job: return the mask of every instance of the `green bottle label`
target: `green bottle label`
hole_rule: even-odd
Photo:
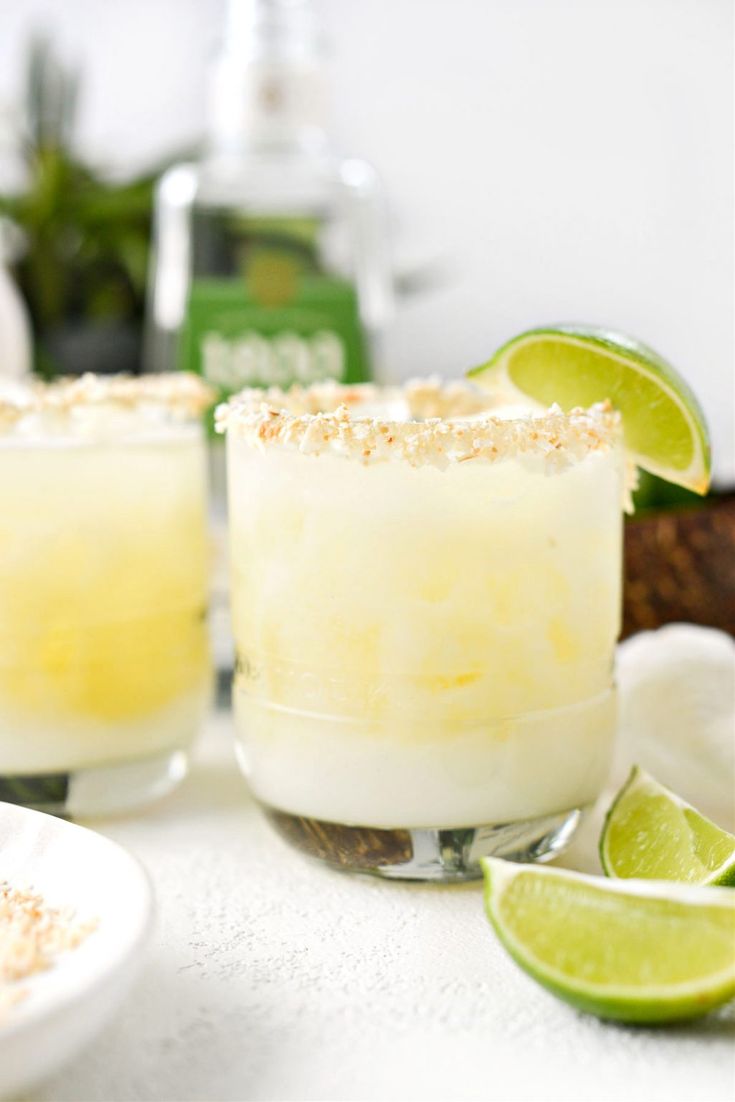
[[[293,242],[266,240],[251,241],[241,266],[243,273],[193,278],[186,317],[179,339],[178,367],[201,374],[224,395],[248,386],[288,386],[294,383],[308,384],[328,379],[355,383],[369,378],[369,367],[355,288],[347,280],[322,274],[293,247]]]

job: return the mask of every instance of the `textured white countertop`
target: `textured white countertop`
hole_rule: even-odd
[[[36,1102],[135,1100],[326,1099],[466,1099],[582,1102],[731,1101],[735,1084],[735,1005],[695,1024],[665,1029],[637,1029],[606,1024],[576,1012],[534,985],[500,949],[484,917],[480,884],[444,888],[400,884],[349,876],[313,865],[287,849],[262,820],[235,765],[229,739],[229,715],[214,716],[197,752],[192,773],[176,793],[141,816],[93,824],[136,854],[151,872],[158,900],[158,927],[141,980],[117,1019],[90,1048],[33,1096]],[[585,853],[584,838],[569,863]]]

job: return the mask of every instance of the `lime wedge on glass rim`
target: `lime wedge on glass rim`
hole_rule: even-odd
[[[632,461],[639,467],[666,480],[703,494],[708,490],[711,468],[709,438],[703,412],[692,391],[674,368],[653,350],[629,337],[600,328],[562,325],[528,330],[505,343],[488,362],[469,371],[467,376],[480,386],[517,401],[520,397],[545,407],[556,403],[565,411],[609,400],[622,415],[625,446]]]
[[[486,912],[502,944],[519,966],[545,988],[577,1008],[610,1019],[634,1023],[661,1023],[699,1016],[735,997],[735,892],[725,888],[701,888],[665,882],[605,880],[559,869],[517,864],[494,858],[483,858]]]
[[[617,878],[661,879],[704,885],[735,885],[735,837],[722,829],[636,766],[608,811],[600,840],[600,859],[606,875]]]

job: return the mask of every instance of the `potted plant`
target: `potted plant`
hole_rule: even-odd
[[[77,73],[63,66],[47,39],[36,39],[31,42],[25,83],[24,124],[19,146],[26,181],[21,193],[0,195],[0,213],[14,224],[18,243],[12,265],[14,277],[28,305],[34,337],[34,370],[47,379],[61,373],[139,371],[153,189],[159,170],[122,183],[107,179],[77,156],[73,144],[79,84]]]

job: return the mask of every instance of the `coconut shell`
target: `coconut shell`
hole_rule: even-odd
[[[735,635],[735,494],[710,499],[700,507],[666,511],[632,518],[625,525],[625,579],[624,583],[623,638],[642,630],[653,629],[671,622],[683,621],[721,629]]]

